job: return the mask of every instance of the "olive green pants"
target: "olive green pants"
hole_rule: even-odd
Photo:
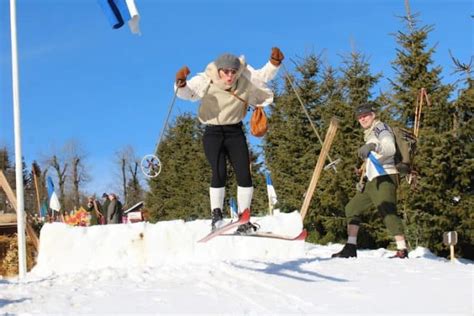
[[[385,175],[373,179],[373,180],[366,183],[365,188],[363,192],[357,192],[355,196],[348,203],[345,208],[345,212],[348,224],[359,225],[361,221],[359,216],[363,213],[375,206],[378,212],[382,217],[385,225],[392,235],[404,235],[403,223],[397,214],[397,201],[396,192],[398,184],[398,175]]]

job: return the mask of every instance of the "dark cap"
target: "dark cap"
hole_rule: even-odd
[[[231,54],[225,53],[217,58],[214,62],[218,70],[219,69],[239,69],[240,67],[240,62],[239,58]]]
[[[375,113],[376,112],[376,108],[374,104],[372,103],[365,103],[365,104],[358,106],[355,110],[355,116],[357,117],[361,115],[366,114],[373,112]]]
[[[102,196],[102,198],[107,198],[108,196],[108,194],[107,193],[103,193]]]

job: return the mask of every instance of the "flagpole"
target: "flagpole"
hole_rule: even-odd
[[[24,188],[22,168],[21,130],[20,125],[20,110],[19,87],[18,59],[17,44],[16,15],[16,0],[10,0],[10,13],[11,35],[12,67],[12,81],[13,95],[14,117],[15,150],[16,189],[17,203],[17,222],[18,244],[19,272],[19,278],[22,279],[26,276],[26,246],[25,227],[24,204]]]

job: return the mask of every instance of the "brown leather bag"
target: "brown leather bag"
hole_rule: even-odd
[[[254,136],[258,137],[262,137],[266,133],[268,129],[268,125],[267,120],[263,107],[259,107],[255,106],[250,121],[251,134]],[[235,97],[244,103],[244,107],[243,110],[247,111],[248,106],[248,102],[240,97],[236,94],[236,91],[231,91],[230,93]]]
[[[266,116],[264,111],[262,107],[255,107],[251,118],[250,121],[251,134],[257,137],[262,137],[266,133],[268,129],[268,125]]]

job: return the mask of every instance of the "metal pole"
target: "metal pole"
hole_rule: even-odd
[[[155,147],[155,154],[158,155],[158,150],[162,139],[166,130],[171,113],[176,100],[179,87],[176,87],[172,100],[168,108],[168,111],[166,119],[163,127],[158,141]]]
[[[15,150],[16,189],[17,205],[17,221],[18,243],[19,273],[19,278],[22,279],[26,276],[26,246],[25,227],[24,204],[24,187],[22,169],[21,129],[20,126],[20,109],[19,86],[18,58],[17,45],[16,14],[16,0],[10,0],[10,13],[11,35],[12,67],[12,81],[13,95],[14,117]]]

